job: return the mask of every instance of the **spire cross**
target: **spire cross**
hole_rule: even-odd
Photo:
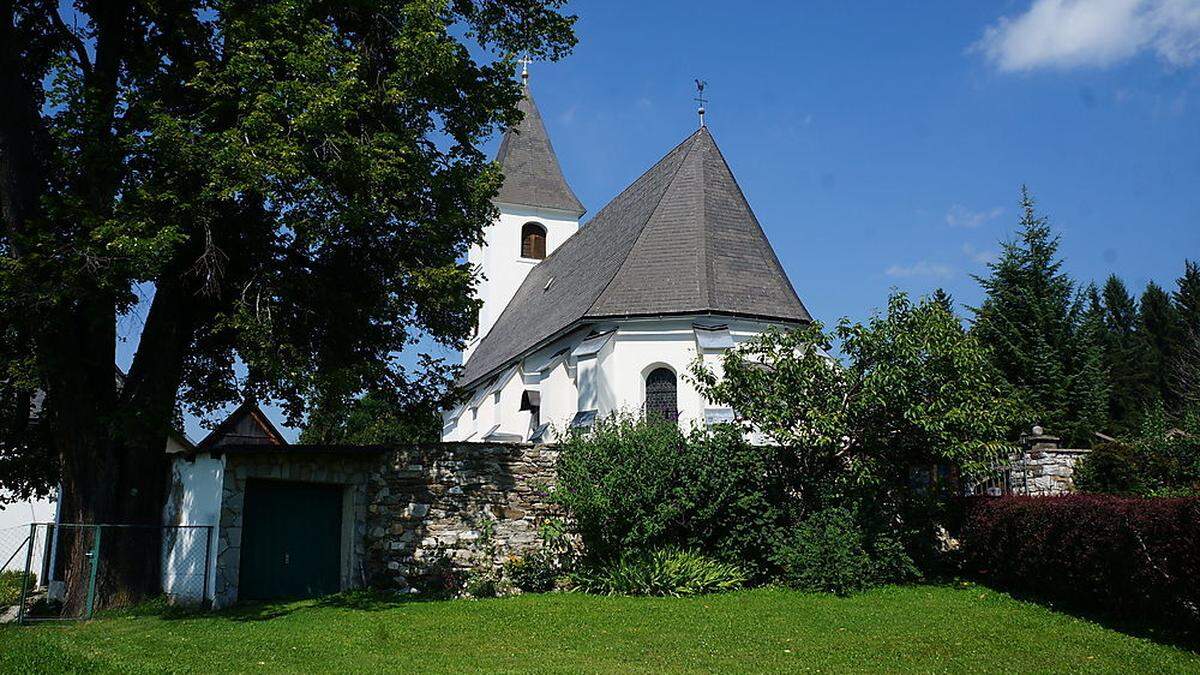
[[[694,99],[700,104],[698,109],[699,123],[701,127],[705,127],[705,122],[704,118],[705,112],[705,105],[708,101],[704,96],[704,90],[707,83],[697,78],[695,81],[698,93],[697,97]]]
[[[528,65],[533,62],[527,53],[523,58],[517,61],[522,64],[522,71],[521,75],[523,83],[527,85],[529,76],[528,69]]]

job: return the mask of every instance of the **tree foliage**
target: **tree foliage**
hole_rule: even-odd
[[[1040,425],[1079,442],[1087,443],[1093,433],[1108,426],[1097,415],[1094,396],[1107,388],[1107,371],[1096,363],[1098,334],[1087,313],[1088,297],[1075,294],[1075,284],[1064,271],[1058,254],[1059,240],[1050,227],[1048,219],[1036,212],[1034,199],[1023,186],[1021,196],[1022,215],[1017,240],[1004,243],[999,260],[989,264],[989,275],[977,277],[985,293],[985,299],[975,311],[972,333],[991,350],[993,362],[1014,388]]]
[[[367,392],[399,392],[404,400],[430,383],[402,367],[397,357],[423,337],[454,348],[469,334],[476,311],[473,273],[460,259],[494,215],[490,200],[501,178],[480,147],[489,134],[518,121],[519,87],[512,78],[516,53],[555,60],[573,47],[572,18],[559,12],[562,0],[428,0],[364,2],[206,0],[193,2],[80,1],[65,18],[58,2],[21,0],[0,4],[0,380],[4,384],[1,468],[30,473],[39,465],[23,431],[36,411],[52,456],[61,461],[67,519],[152,523],[162,509],[163,444],[179,404],[200,415],[247,396],[280,402],[292,424],[302,420],[311,403],[341,406]],[[138,348],[123,387],[114,386],[116,322],[136,308],[145,315]],[[23,402],[42,391],[38,407]]]
[[[798,479],[804,485],[811,508],[828,495],[907,484],[910,469],[937,464],[953,465],[970,474],[989,469],[997,459],[1014,450],[1009,440],[1024,418],[1010,388],[993,365],[988,352],[939,301],[930,299],[914,302],[902,292],[890,297],[887,311],[859,324],[844,319],[830,335],[816,322],[792,331],[771,330],[724,353],[718,370],[696,361],[691,373],[707,400],[732,407],[745,430],[761,434],[795,453]],[[824,353],[835,341],[846,361],[842,364]]]

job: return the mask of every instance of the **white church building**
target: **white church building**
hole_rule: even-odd
[[[707,127],[702,125],[582,225],[585,209],[566,181],[526,82],[521,108],[525,119],[505,134],[497,157],[506,178],[495,201],[500,217],[485,229],[484,245],[471,248],[468,259],[482,274],[478,331],[465,347],[459,384],[469,393],[464,403],[443,413],[443,441],[549,441],[568,426],[588,426],[599,418],[618,411],[664,415],[688,426],[732,419],[732,411],[708,404],[685,376],[697,355],[713,363],[723,351],[773,326],[788,327],[811,321]]]

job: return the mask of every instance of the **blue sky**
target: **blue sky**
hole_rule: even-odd
[[[1117,273],[1138,290],[1150,279],[1170,286],[1188,258],[1200,256],[1200,0],[1017,0],[1005,2],[897,2],[835,3],[580,0],[568,8],[579,15],[577,50],[560,63],[533,63],[530,83],[568,179],[591,215],[696,127],[694,77],[708,81],[708,123],[786,270],[813,315],[826,322],[863,317],[883,304],[891,287],[922,294],[944,286],[960,303],[975,304],[981,295],[972,278],[1016,228],[1018,187],[1026,182],[1060,234],[1067,271],[1084,283]],[[188,421],[193,438],[204,434],[195,420]]]

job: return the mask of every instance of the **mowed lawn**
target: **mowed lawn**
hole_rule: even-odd
[[[245,608],[207,615],[173,616],[159,612],[128,613],[83,624],[0,628],[0,672],[75,672],[579,671],[606,672],[709,671],[1045,671],[1200,672],[1200,654],[1129,635],[978,586],[888,587],[848,598],[763,589],[689,599],[611,598],[569,594],[532,595],[491,600],[385,602],[363,596]]]

